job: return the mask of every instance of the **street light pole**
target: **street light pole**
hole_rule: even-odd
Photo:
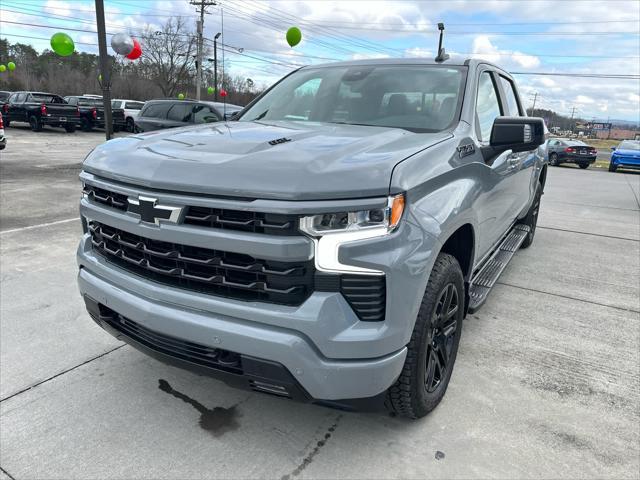
[[[110,77],[109,59],[107,51],[105,21],[103,0],[95,0],[96,16],[98,39],[100,67],[102,79],[103,104],[104,108],[105,132],[107,141],[111,139],[113,132],[112,115],[110,93],[111,78]]]
[[[222,35],[219,31],[214,37],[214,100],[218,102],[218,78],[217,73],[218,69],[217,56],[217,39]]]

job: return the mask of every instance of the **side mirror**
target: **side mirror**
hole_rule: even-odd
[[[515,153],[533,150],[545,143],[545,134],[544,121],[542,118],[530,117],[497,117],[493,124],[489,146],[481,148],[484,160],[489,161],[505,151],[510,150]]]
[[[230,121],[232,121],[236,119],[239,115],[240,111],[237,111],[230,114],[226,114],[225,116],[225,120]]]
[[[615,151],[616,149],[615,145],[614,147],[613,145],[611,148],[611,151]]]

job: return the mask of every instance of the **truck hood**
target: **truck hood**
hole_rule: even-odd
[[[312,200],[388,196],[392,170],[397,163],[414,154],[453,136],[448,132],[416,134],[402,129],[306,122],[279,122],[222,122],[137,135],[112,140],[97,147],[85,160],[84,169],[93,174],[119,181],[151,188],[223,196],[291,200]]]

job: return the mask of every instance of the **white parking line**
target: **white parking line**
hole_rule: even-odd
[[[80,221],[78,217],[52,222],[46,223],[30,226],[18,228],[2,231],[0,231],[0,235],[4,234],[11,233],[28,230],[56,225],[70,222],[75,221]]]

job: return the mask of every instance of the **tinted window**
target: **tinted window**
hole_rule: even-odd
[[[4,92],[0,92],[0,101],[6,101],[10,96],[11,95],[10,92],[6,92],[2,91]]]
[[[111,107],[117,109],[122,108],[121,106],[122,102],[118,101],[112,101],[111,103]]]
[[[500,76],[500,80],[506,97],[506,103],[510,116],[521,116],[522,113],[519,107],[513,83],[508,79],[504,77]]]
[[[141,116],[147,117],[158,118],[166,118],[168,111],[172,104],[167,102],[165,103],[161,103],[151,104],[147,105],[143,112],[141,112]]]
[[[77,98],[73,97],[67,97],[66,100],[68,104],[73,105],[77,105]]]
[[[27,94],[25,93],[17,93],[19,94],[14,94],[11,98],[13,103],[21,103],[25,101]]]
[[[125,107],[123,108],[134,110],[139,110],[143,108],[144,103],[140,102],[125,102]]]
[[[493,124],[495,118],[501,115],[501,111],[496,90],[493,81],[489,72],[483,72],[480,77],[478,89],[478,93],[476,113],[480,131],[480,141],[489,141]]]
[[[31,97],[30,101],[41,103],[65,103],[63,99],[57,95],[37,94],[31,94],[30,97]]]
[[[193,113],[194,123],[209,123],[219,121],[220,119],[219,115],[209,107],[205,105],[195,105],[193,108]]]
[[[181,122],[191,122],[192,114],[192,109],[193,105],[186,103],[177,103],[172,106],[169,111],[167,117],[169,120]]]
[[[622,141],[617,148],[620,149],[636,150],[640,150],[640,142],[630,141]]]
[[[286,77],[243,114],[239,121],[248,121],[261,119],[339,123],[401,128],[416,132],[433,132],[442,130],[453,122],[466,72],[466,67],[445,67],[429,65],[366,65],[362,66],[335,66],[301,69]]]
[[[581,141],[573,140],[575,141],[568,141],[567,140],[566,145],[575,146],[586,146],[587,144]]]

